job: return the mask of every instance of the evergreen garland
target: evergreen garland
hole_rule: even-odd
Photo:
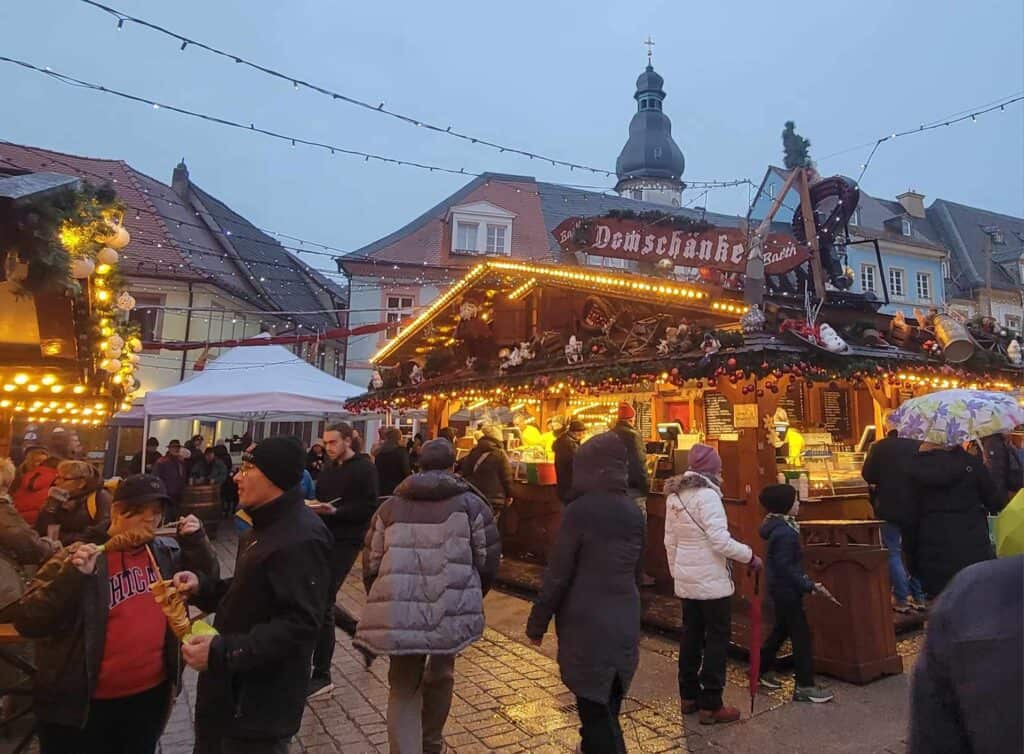
[[[795,132],[795,121],[786,121],[782,135],[784,154],[784,166],[790,170],[797,168],[812,168],[814,164],[810,157],[809,150],[812,142]]]
[[[94,258],[104,244],[96,240],[110,233],[109,217],[122,209],[113,188],[108,185],[97,188],[85,182],[79,189],[66,188],[15,207],[11,221],[0,223],[0,247],[3,251],[0,264],[6,264],[9,253],[28,266],[26,277],[15,282],[15,294],[22,297],[40,293],[76,292],[81,288],[71,275],[72,257]]]

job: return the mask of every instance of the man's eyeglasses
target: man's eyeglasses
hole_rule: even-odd
[[[251,462],[251,454],[243,454],[243,461],[235,475],[244,476],[249,472],[257,467]]]

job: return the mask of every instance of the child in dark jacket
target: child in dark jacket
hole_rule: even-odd
[[[802,566],[802,552],[798,524],[795,519],[799,504],[796,498],[796,490],[787,483],[767,486],[760,494],[760,502],[768,513],[760,529],[760,535],[766,542],[766,567],[768,591],[774,603],[775,621],[773,629],[761,649],[761,685],[769,689],[779,689],[783,685],[774,672],[778,651],[787,638],[791,640],[796,676],[796,685],[793,696],[794,701],[821,703],[831,701],[834,697],[830,691],[816,687],[814,683],[811,635],[803,605],[803,595],[824,590],[807,576]]]

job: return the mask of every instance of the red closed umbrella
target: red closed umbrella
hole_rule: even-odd
[[[759,592],[760,572],[754,572],[754,597],[750,604],[749,621],[749,678],[750,712],[753,716],[754,704],[759,684],[760,668],[760,649],[762,641],[762,605]]]

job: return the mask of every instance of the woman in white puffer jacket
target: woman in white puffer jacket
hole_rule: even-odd
[[[679,689],[683,714],[699,711],[702,725],[739,720],[739,710],[723,706],[722,693],[725,684],[726,654],[731,632],[731,598],[734,588],[728,561],[733,560],[759,570],[761,562],[750,547],[733,539],[730,535],[721,493],[721,458],[711,446],[697,444],[690,450],[688,471],[666,482],[667,506],[665,526],[665,544],[669,568],[675,582],[675,593],[682,601],[683,625],[679,661]]]

